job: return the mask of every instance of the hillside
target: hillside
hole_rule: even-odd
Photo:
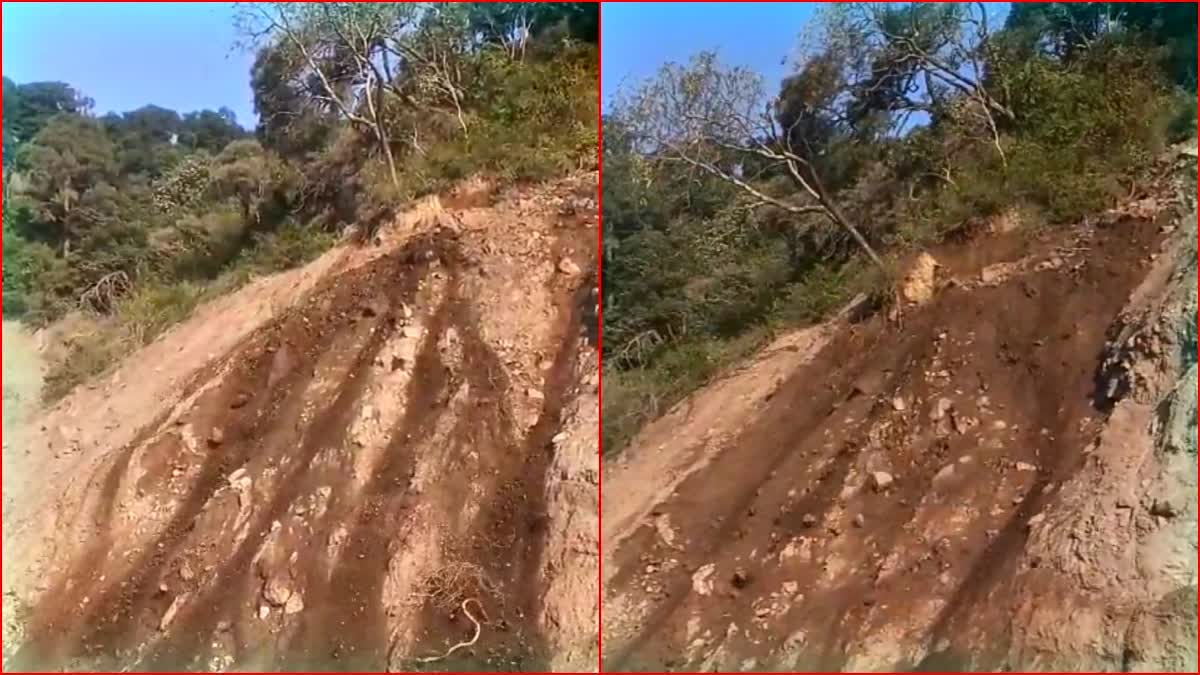
[[[455,667],[590,669],[596,661],[596,353],[585,326],[596,319],[589,267],[595,259],[595,173],[494,194],[482,183],[418,203],[381,227],[370,245],[340,244],[306,266],[267,277],[200,306],[191,317],[127,358],[102,379],[77,388],[31,421],[24,444],[5,445],[5,667],[176,669],[438,669]]]
[[[1068,228],[1049,229],[995,219],[966,238],[930,249],[937,266],[912,261],[902,313],[870,312],[861,298],[825,323],[783,335],[751,359],[729,368],[641,431],[605,468],[603,512],[605,670],[1154,670],[1182,672],[1196,670],[1196,278],[1195,142],[1144,196]]]

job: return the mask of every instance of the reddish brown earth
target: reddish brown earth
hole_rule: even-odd
[[[101,439],[79,462],[84,472],[30,511],[28,522],[54,523],[57,530],[25,531],[26,557],[44,576],[28,580],[23,644],[6,667],[109,669],[316,669],[321,670],[569,668],[595,661],[596,529],[576,511],[596,511],[597,467],[594,416],[580,415],[580,406],[595,405],[595,345],[588,342],[587,269],[594,261],[593,182],[585,179],[535,194],[508,195],[494,208],[477,199],[453,200],[364,259],[329,272],[225,352],[197,363],[127,443],[108,448]],[[189,321],[163,339],[185,350],[188,331],[211,329]],[[48,430],[72,423],[69,404],[49,414]],[[474,635],[473,620],[481,622],[477,641],[444,659],[435,658]]]
[[[1182,243],[1195,238],[1195,222],[1168,240],[1174,214],[1147,200],[1120,217],[1046,232],[980,233],[932,252],[941,265],[932,301],[905,309],[898,323],[876,313],[851,312],[834,322],[787,337],[757,360],[736,370],[646,429],[604,477],[604,670],[1141,669],[1195,667],[1195,468],[1190,471],[1190,494],[1169,509],[1161,506],[1157,472],[1170,461],[1153,447],[1151,429],[1171,371],[1134,383],[1117,353],[1132,330],[1130,303],[1148,307],[1165,298]],[[1155,533],[1175,529],[1184,567],[1170,585],[1145,568],[1170,557],[1145,548]],[[1146,613],[1158,617],[1148,638],[1136,637]],[[1172,343],[1147,341],[1161,355]],[[1194,260],[1186,284],[1196,287]]]

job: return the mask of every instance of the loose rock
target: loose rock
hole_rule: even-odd
[[[873,489],[878,492],[885,490],[892,485],[894,481],[894,477],[889,473],[881,471],[871,473]]]

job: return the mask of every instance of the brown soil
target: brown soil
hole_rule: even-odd
[[[1038,663],[1032,653],[1012,654],[1018,636],[1022,602],[1027,612],[1052,581],[1033,582],[1040,562],[1028,540],[1047,526],[1065,485],[1089,474],[1089,456],[1104,431],[1115,400],[1102,367],[1119,315],[1161,249],[1163,219],[1129,219],[1044,233],[985,234],[932,251],[941,266],[937,293],[927,305],[907,308],[898,324],[878,314],[852,324],[846,317],[788,338],[796,346],[790,355],[764,357],[713,385],[645,431],[605,477],[604,524],[605,585],[604,670],[785,670],[994,669]],[[1070,622],[1068,612],[1051,620]]]
[[[540,193],[519,193],[495,208],[476,199],[439,209],[410,232],[380,236],[378,253],[327,274],[226,352],[195,366],[132,439],[119,447],[98,446],[76,462],[88,473],[54,493],[23,522],[56,523],[56,531],[28,536],[28,556],[45,581],[29,580],[27,637],[8,668],[381,670],[386,669],[540,669],[563,662],[562,653],[595,641],[595,632],[545,625],[567,601],[595,605],[595,582],[566,592],[545,559],[561,557],[563,532],[574,533],[567,504],[548,502],[575,473],[595,469],[597,456],[560,459],[556,439],[575,425],[563,412],[587,393],[588,351],[575,298],[588,279],[561,264],[564,259],[585,270],[594,260],[594,222],[555,210],[564,201],[589,198],[587,178]],[[463,601],[481,622],[479,641],[443,660],[430,660],[475,631]],[[198,326],[185,324],[164,339],[183,349]],[[42,429],[80,421],[65,415],[69,402]]]

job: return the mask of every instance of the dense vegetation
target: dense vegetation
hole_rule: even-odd
[[[723,65],[714,53],[701,53],[685,64],[666,64],[657,76],[617,97],[604,121],[604,452],[622,448],[636,430],[732,360],[749,353],[777,328],[817,322],[861,291],[887,302],[895,261],[964,227],[1002,214],[1036,226],[1068,225],[1129,195],[1133,182],[1165,143],[1196,133],[1196,4],[1018,3],[1000,27],[983,4],[846,4],[829,6],[806,30],[794,69],[770,96],[758,74]]]
[[[439,190],[468,175],[484,175],[502,182],[540,180],[595,162],[598,14],[594,4],[316,3],[239,4],[236,25],[255,58],[250,78],[259,121],[253,133],[242,128],[227,109],[181,113],[151,105],[123,114],[94,115],[92,102],[68,84],[56,82],[17,84],[4,79],[3,311],[39,326],[71,313],[85,328],[74,333],[71,349],[48,377],[48,396],[55,397],[181,319],[203,298],[229,289],[257,273],[287,268],[318,255],[349,224],[368,231],[413,197]]]

